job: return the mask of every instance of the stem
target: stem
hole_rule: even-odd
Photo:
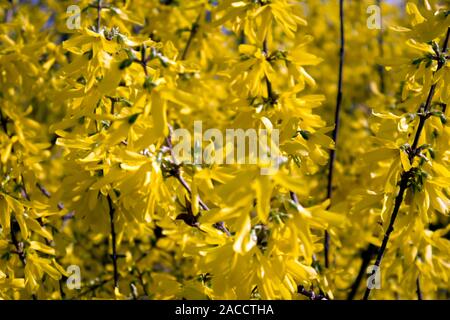
[[[390,238],[390,234],[392,233],[394,224],[400,208],[401,204],[403,200],[404,194],[407,188],[408,172],[404,172],[401,177],[399,193],[397,195],[395,199],[395,205],[390,220],[389,225],[384,235],[383,241],[381,246],[378,252],[375,264],[375,266],[379,268],[383,256]],[[367,300],[370,294],[371,290],[369,287],[367,287],[364,295],[363,300]]]
[[[26,261],[25,254],[23,250],[23,243],[18,241],[16,236],[15,234],[14,227],[13,218],[11,218],[10,223],[11,240],[16,249],[16,253],[18,254],[19,258],[22,263],[23,267],[27,266],[26,265]]]
[[[266,75],[265,77],[265,82],[266,82],[268,98],[269,98],[271,102],[275,102],[275,95],[273,91],[272,85],[270,81]],[[269,55],[269,53],[267,45],[267,40],[266,38],[263,42],[263,51],[266,57],[266,59]]]
[[[198,31],[199,27],[199,23],[203,10],[201,11],[197,17],[195,22],[192,24],[190,32],[189,37],[185,46],[183,52],[181,56],[181,60],[185,60],[187,56],[189,50],[193,40],[195,37]]]
[[[343,68],[345,49],[344,17],[343,0],[339,0],[339,5],[340,29],[340,39],[339,62],[338,85],[336,102],[335,117],[334,119],[335,127],[332,134],[332,137],[335,144],[334,149],[330,149],[330,157],[328,175],[327,195],[327,199],[330,199],[330,203],[329,207],[331,207],[332,191],[332,187],[333,179],[336,157],[336,153],[338,133],[339,128],[340,124],[340,116],[342,101],[343,72]],[[329,251],[330,237],[328,232],[326,229],[324,239],[324,248],[325,268],[329,268]]]
[[[186,190],[192,199],[192,192],[190,187],[186,181],[181,174],[180,167],[177,163],[172,144],[171,137],[172,130],[169,125],[169,135],[166,139],[166,143],[171,155],[172,161],[175,167],[171,172],[172,176],[176,178]],[[223,232],[228,236],[231,236],[231,234],[225,225],[223,221],[220,221],[213,225],[217,229]],[[209,208],[201,199],[199,195],[198,198],[199,204],[204,211],[209,211]]]
[[[46,198],[50,199],[51,197],[51,193],[43,186],[39,183],[37,181],[36,185],[37,187]],[[63,288],[64,284],[63,279],[62,277],[59,281],[59,288],[62,301],[63,300],[64,300],[66,296]],[[58,209],[61,210],[65,207],[60,203],[58,203]],[[52,243],[47,239],[45,239],[47,245],[49,245]],[[37,221],[43,226],[42,220],[40,219]]]
[[[328,300],[328,299],[325,295],[321,294],[317,294],[312,290],[306,290],[302,285],[298,286],[298,293],[299,293],[307,297],[311,300]]]
[[[109,194],[107,198],[109,206],[110,224],[111,232],[112,252],[112,256],[114,272],[114,287],[118,289],[118,277],[119,277],[118,273],[117,260],[116,239],[116,234],[114,220],[115,209],[114,208],[111,197],[110,198]]]
[[[365,273],[374,253],[375,253],[376,248],[373,244],[369,244],[369,245],[366,250],[363,251],[361,255],[362,257],[362,262],[357,277],[351,287],[350,293],[348,294],[347,299],[348,300],[353,300],[360,286],[360,284],[365,274]]]
[[[22,264],[25,269],[26,266],[26,259],[25,254],[23,250],[23,243],[18,241],[15,234],[14,227],[13,219],[11,216],[10,223],[10,232],[11,240],[16,249],[16,253],[17,253]],[[32,299],[35,300],[37,300],[37,298],[36,294],[33,293],[32,295]]]
[[[362,251],[362,261],[360,269],[358,273],[357,277],[351,287],[351,291],[347,297],[347,300],[352,300],[356,294],[364,275],[367,268],[374,253],[375,246],[369,244],[366,250]],[[377,68],[380,80],[380,91],[384,94],[386,90],[385,85],[385,74],[384,69],[382,65],[377,65]],[[378,34],[377,43],[378,41],[379,54],[381,58],[384,57],[384,50],[383,46],[384,44],[382,23],[381,21],[381,28]],[[377,0],[377,4],[381,9],[381,0]]]
[[[182,177],[181,172],[178,167],[176,167],[178,168],[172,172],[175,177],[182,185],[191,196],[192,193],[191,189],[190,187],[184,178]],[[166,139],[166,143],[170,151],[171,156],[173,163],[177,166],[176,159],[175,155],[173,151],[173,146],[171,140],[171,135],[169,135]],[[199,204],[203,210],[208,211],[209,207],[200,199],[199,200]]]
[[[98,0],[97,3],[97,32],[100,33],[101,19],[102,2],[102,0]]]
[[[375,266],[379,268],[385,251],[391,234],[393,230],[393,226],[395,222],[398,213],[403,200],[404,194],[407,188],[407,183],[410,175],[410,171],[402,172],[400,183],[400,188],[395,200],[395,204],[388,228],[384,236],[382,244],[378,252],[375,264]],[[412,152],[410,153],[414,155],[410,158],[410,162],[412,163],[417,152],[417,145],[424,127],[425,122],[427,118],[426,116],[421,116],[412,147]],[[423,113],[425,114],[429,111],[436,87],[436,83],[431,86],[426,102]],[[450,31],[450,27],[448,27],[442,51],[445,54],[448,44]],[[371,290],[370,288],[366,288],[363,300],[368,300]],[[439,63],[436,71],[440,70],[444,65],[446,63]]]
[[[146,288],[146,285],[143,279],[143,275],[137,267],[135,269],[138,275],[138,278],[143,291],[146,297],[149,297],[149,294]]]
[[[267,86],[268,96],[271,102],[271,103],[275,103],[277,98],[277,96],[274,92],[270,81],[266,75],[265,77],[266,84]],[[295,202],[293,203],[299,204],[299,202],[298,197],[296,193],[292,191],[289,191],[289,193],[291,200]],[[266,38],[263,42],[263,51],[267,59],[268,56],[269,58],[269,53],[267,45],[267,41]],[[313,261],[317,263],[317,261],[314,255],[313,256]]]
[[[383,58],[384,56],[384,49],[383,47],[384,43],[382,21],[382,15],[380,16],[381,24],[381,28],[378,34],[377,40],[378,44],[379,52],[380,57]],[[378,64],[377,69],[379,74],[380,82],[380,89],[381,93],[385,94],[385,71],[383,66]],[[377,5],[380,9],[381,11],[381,0],[377,0]]]
[[[419,275],[416,280],[416,286],[417,290],[416,291],[418,300],[423,300],[423,297],[420,284],[420,280]]]
[[[91,292],[96,292],[94,291],[100,288],[101,288],[110,281],[113,279],[105,279],[101,281],[100,282],[89,287],[84,291],[77,295],[76,297],[72,298],[72,300],[74,299],[78,299],[85,296],[87,294]]]
[[[2,128],[5,133],[9,137],[8,133],[7,132],[7,124],[8,120],[3,114],[0,109],[0,123]]]
[[[19,242],[16,237],[15,233],[14,228],[13,218],[11,216],[10,223],[10,232],[11,240],[16,249],[16,253],[17,253],[22,264],[25,269],[26,266],[26,259],[25,254],[23,250],[23,242]],[[9,139],[13,135],[8,134],[7,127],[8,117],[4,116],[0,108],[0,122],[3,130]],[[21,186],[20,187],[20,192],[23,198],[30,202],[30,198],[24,186]],[[33,300],[37,300],[37,296],[33,292],[32,297]],[[22,176],[22,184],[24,185],[23,176]],[[18,184],[17,180],[15,179],[16,184]],[[11,149],[14,150],[14,145]]]

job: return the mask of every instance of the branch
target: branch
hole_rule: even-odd
[[[353,284],[352,284],[350,292],[347,297],[347,300],[353,300],[360,286],[361,281],[362,281],[373,255],[376,251],[376,246],[372,245],[374,244],[369,244],[367,248],[363,251],[361,255],[362,257],[362,262],[357,276]]]
[[[102,287],[110,281],[112,280],[110,277],[109,279],[105,279],[96,284],[93,285],[89,287],[84,291],[77,295],[76,297],[75,297],[71,299],[76,299],[84,296],[84,295],[94,291]]]
[[[11,236],[11,240],[16,249],[16,252],[24,268],[26,265],[26,259],[25,254],[23,250],[23,243],[18,241],[15,234],[15,230],[14,221],[12,217],[11,216],[10,223],[10,228]]]
[[[192,192],[190,187],[186,181],[181,175],[180,166],[177,162],[175,156],[171,139],[172,131],[171,127],[169,125],[169,135],[166,139],[166,143],[170,153],[174,167],[170,170],[170,174],[176,178],[181,184],[192,198]],[[225,225],[223,221],[221,221],[213,225],[215,228],[223,232],[228,236],[231,236],[231,234]],[[203,202],[199,195],[198,197],[199,204],[203,210],[208,211],[210,210],[208,206]]]
[[[351,287],[350,292],[347,297],[347,300],[352,300],[356,294],[364,275],[367,268],[374,253],[375,247],[370,243],[367,248],[362,252],[362,261],[360,269],[358,273],[357,277]],[[377,68],[380,80],[380,90],[383,95],[386,91],[385,84],[385,76],[384,67],[381,65],[377,65]],[[384,55],[384,46],[383,29],[381,26],[380,32],[379,30],[377,41],[379,50],[379,54],[382,59]],[[377,0],[377,4],[381,9],[381,0]],[[382,26],[382,21],[380,25]]]
[[[38,182],[37,181],[36,185],[39,190],[40,190],[43,195],[49,199],[51,198],[51,193],[42,185]],[[58,202],[57,206],[59,210],[63,210],[64,208],[64,204],[60,202]]]
[[[114,208],[111,197],[108,194],[107,198],[109,207],[110,223],[111,234],[112,250],[112,256],[114,272],[114,287],[118,289],[118,279],[119,279],[117,263],[117,256],[118,258],[116,247],[116,234],[114,220],[115,209]]]
[[[202,10],[197,17],[195,22],[192,25],[190,31],[189,37],[185,46],[183,52],[181,56],[181,60],[185,60],[187,56],[187,54],[189,50],[193,40],[195,37],[198,31],[199,27],[199,23],[203,10]]]
[[[343,68],[345,49],[344,17],[343,0],[339,0],[339,5],[340,29],[340,41],[339,62],[338,85],[336,103],[335,116],[334,120],[335,126],[332,134],[332,138],[335,144],[334,149],[330,149],[330,157],[328,174],[327,195],[327,199],[330,199],[330,204],[328,208],[331,207],[332,191],[332,187],[334,172],[336,157],[336,153],[338,133],[339,128],[340,124],[340,116],[342,101]],[[329,268],[329,254],[330,236],[327,230],[325,230],[324,239],[324,252],[325,268]]]
[[[408,180],[411,174],[411,171],[401,173],[400,187],[399,191],[395,199],[395,204],[390,220],[388,228],[385,233],[382,244],[378,252],[375,264],[375,266],[379,268],[391,234],[393,230],[393,226],[394,224],[401,205],[403,201],[404,194],[407,188]],[[424,127],[425,122],[428,117],[421,115],[418,128],[416,133],[412,147],[412,157],[410,157],[410,163],[413,163],[414,157],[418,155],[418,150],[417,145]],[[431,104],[435,91],[437,83],[434,83],[431,87],[425,105],[423,114],[427,114],[430,108]],[[447,31],[443,46],[442,53],[446,53],[448,44],[450,31],[450,26]],[[370,288],[366,288],[363,300],[368,300],[371,290]],[[439,62],[436,72],[444,66],[445,62]]]
[[[382,20],[382,15],[380,14],[381,25],[381,29],[379,31],[378,35],[377,40],[379,51],[380,58],[384,58],[384,47],[383,49],[384,42],[383,33]],[[380,82],[380,92],[384,94],[386,89],[385,88],[385,71],[383,66],[378,64],[377,69],[379,74]],[[381,0],[377,0],[377,5],[380,9],[381,11]]]
[[[100,33],[101,19],[102,2],[102,0],[98,0],[97,3],[97,32]]]
[[[416,291],[418,300],[423,300],[423,297],[420,284],[420,280],[419,275],[416,280]]]
[[[298,285],[298,293],[303,295],[307,297],[311,300],[330,300],[323,294],[317,294],[311,289],[312,290],[307,290],[303,287],[305,286],[300,285],[299,287]]]

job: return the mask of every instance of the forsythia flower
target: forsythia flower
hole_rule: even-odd
[[[382,289],[373,293],[376,298],[415,298],[415,292],[430,298],[443,298],[449,289],[450,128],[449,123],[450,76],[448,60],[450,14],[438,1],[408,2],[404,18],[398,5],[382,3],[383,28],[371,30],[365,19],[370,1],[347,2],[339,9],[338,1],[252,0],[132,0],[128,1],[86,0],[75,2],[47,0],[29,3],[14,0],[0,5],[0,299],[341,299],[362,296],[365,270],[378,255],[375,265],[381,267]],[[335,96],[342,97],[342,109],[334,121]],[[345,48],[337,40],[345,25]],[[343,78],[339,80],[337,66],[344,62]],[[237,137],[227,139],[233,128]],[[331,242],[324,241],[324,233],[330,236]],[[79,9],[79,17],[68,9]],[[203,137],[198,135],[199,122]]]

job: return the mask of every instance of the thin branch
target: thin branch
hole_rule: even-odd
[[[384,43],[383,30],[382,15],[380,14],[381,23],[381,27],[378,33],[377,40],[379,50],[379,54],[380,58],[384,58]],[[384,94],[386,89],[385,86],[385,71],[383,66],[381,65],[377,65],[377,68],[380,80],[380,92]],[[381,0],[377,0],[377,5],[380,9],[381,11],[381,6],[382,2]]]
[[[353,284],[352,284],[350,292],[347,297],[347,300],[353,300],[360,286],[361,282],[363,279],[372,257],[376,251],[376,246],[372,245],[374,244],[369,244],[369,246],[362,252],[361,257],[362,255],[362,260],[360,268],[357,276]]]
[[[172,130],[169,125],[169,135],[166,139],[166,143],[170,153],[174,167],[170,170],[170,174],[176,178],[185,189],[192,198],[192,191],[186,180],[182,177],[181,173],[180,166],[177,162],[173,149],[172,140],[171,142]],[[223,221],[221,221],[214,224],[213,226],[217,229],[223,232],[228,236],[231,236],[231,234],[225,225]],[[206,211],[210,210],[208,206],[207,206],[198,195],[198,201],[201,208]]]
[[[46,198],[51,199],[51,194],[43,185],[38,182],[36,184],[37,187]],[[64,208],[64,204],[60,202],[58,202],[57,206],[59,210],[63,210]]]
[[[395,199],[395,203],[388,227],[385,233],[382,244],[378,252],[375,264],[375,266],[379,268],[391,234],[393,230],[393,227],[401,205],[403,201],[404,194],[407,188],[407,184],[412,171],[402,172],[399,191]],[[413,144],[411,148],[412,150],[410,160],[411,164],[413,162],[414,158],[418,153],[418,143],[425,124],[425,122],[428,117],[421,115]],[[427,114],[429,112],[437,83],[434,83],[431,87],[424,108],[423,114]],[[443,46],[442,53],[445,54],[447,50],[450,32],[450,26],[447,31]],[[363,300],[368,300],[371,290],[370,288],[366,288]],[[444,66],[445,62],[439,62],[436,72]]]
[[[98,0],[97,3],[97,30],[98,34],[100,32],[101,20],[102,1],[103,0]]]
[[[26,267],[26,260],[25,253],[23,249],[23,242],[18,241],[16,236],[14,226],[13,219],[11,216],[10,225],[10,234],[11,240],[15,248],[21,262],[24,268]],[[7,137],[11,138],[12,134],[10,135],[8,134],[7,127],[8,118],[2,114],[1,109],[0,110],[0,120],[2,128]],[[20,192],[23,198],[30,202],[30,198],[24,186],[20,185],[15,178],[16,184],[20,186]],[[33,293],[32,296],[33,300],[37,300],[37,296]],[[12,146],[12,153],[14,149],[14,145]],[[24,185],[23,179],[22,175],[22,184]]]
[[[89,287],[84,291],[77,295],[77,296],[71,299],[76,299],[82,297],[87,294],[91,292],[96,292],[94,291],[102,287],[110,281],[113,279],[109,278],[109,279],[105,279],[96,284],[93,285]]]
[[[171,175],[175,177],[185,189],[189,195],[192,195],[192,191],[190,187],[186,181],[182,176],[179,165],[177,163],[175,155],[173,151],[173,146],[171,140],[171,128],[169,125],[169,132],[170,130],[169,136],[165,138],[166,143],[171,155],[172,161],[174,166],[171,171]],[[148,77],[147,64],[148,59],[146,57],[146,50],[145,45],[142,49],[142,55],[141,60],[136,61],[142,66],[146,77]],[[224,222],[219,222],[213,225],[215,228],[223,232],[228,236],[232,236],[226,226],[225,226]],[[199,204],[204,211],[209,211],[209,207],[204,203],[200,197],[198,197]]]
[[[303,295],[307,297],[311,300],[330,300],[323,294],[317,294],[312,290],[307,290],[303,287],[305,286],[300,285],[299,287],[298,285],[298,293]]]
[[[271,103],[275,103],[277,98],[277,94],[273,91],[273,88],[271,83],[267,76],[265,76],[265,80],[267,88],[268,98],[270,99]],[[266,58],[270,57],[269,56],[269,52],[267,44],[267,40],[266,38],[263,42],[263,51],[265,55]],[[292,191],[289,191],[290,197],[293,202],[294,200],[294,203],[299,204],[299,202],[298,197],[296,193]],[[317,263],[315,256],[313,256],[313,263]]]
[[[11,216],[10,222],[10,226],[11,240],[13,244],[16,249],[16,252],[24,268],[26,265],[26,259],[25,254],[23,248],[23,243],[18,241],[16,236],[15,234],[15,230],[14,221],[12,217]]]
[[[339,0],[339,5],[340,31],[340,39],[339,62],[338,84],[337,93],[335,115],[334,120],[335,126],[332,135],[333,140],[335,145],[333,149],[330,150],[330,156],[328,172],[327,197],[330,201],[330,207],[331,203],[333,189],[332,188],[335,165],[336,157],[336,150],[337,146],[338,132],[340,124],[340,116],[342,103],[342,99],[343,93],[342,94],[343,78],[343,69],[345,50],[345,40],[344,19],[344,15],[343,0]],[[330,235],[326,229],[324,237],[324,252],[325,268],[329,268],[329,255]]]
[[[407,184],[409,177],[408,172],[404,172],[401,177],[400,184],[400,188],[398,193],[395,199],[395,203],[392,215],[390,220],[389,225],[386,231],[380,248],[377,255],[376,261],[374,265],[379,268],[383,256],[390,238],[390,234],[392,233],[394,224],[403,200],[404,194],[407,188]],[[371,288],[367,287],[364,295],[363,300],[367,300],[371,292]]]
[[[268,97],[273,104],[276,100],[276,96],[273,90],[272,85],[268,77],[266,76],[265,75],[265,80],[266,84]],[[266,59],[267,58],[269,57],[269,53],[267,44],[267,40],[266,38],[263,42],[263,51],[265,55]]]
[[[186,44],[184,48],[181,56],[181,60],[185,60],[187,56],[188,52],[195,37],[196,36],[199,29],[199,22],[203,12],[203,8],[202,10],[197,17],[195,21],[192,25],[190,31],[189,37]]]
[[[142,272],[138,269],[140,268],[135,267],[136,273],[137,271],[139,281],[145,296],[149,297],[149,294],[147,290],[146,285],[144,281]]]
[[[116,246],[116,235],[114,219],[115,215],[115,210],[111,198],[108,194],[107,198],[109,207],[110,223],[111,236],[112,248],[112,256],[114,272],[114,288],[118,288],[119,275],[118,273],[117,258],[118,258]]]
[[[174,166],[175,166],[171,173],[182,185],[191,196],[192,192],[190,187],[183,177],[182,178],[181,172],[179,169],[179,165],[177,164],[175,155],[173,149],[173,147],[171,139],[171,132],[167,138],[166,136],[166,142],[167,146],[169,149]],[[209,207],[200,199],[198,199],[199,203],[199,204],[203,210],[208,211]]]
[[[8,133],[7,132],[7,124],[8,120],[6,116],[4,116],[0,108],[0,123],[2,128],[5,133],[9,137]]]
[[[368,266],[372,257],[375,252],[374,249],[376,248],[370,243],[367,248],[362,252],[362,262],[357,276],[351,287],[351,289],[347,297],[347,300],[353,300],[356,294]],[[377,70],[379,75],[380,85],[380,91],[384,94],[386,90],[385,80],[385,76],[384,67],[381,65],[377,65]],[[381,29],[379,30],[377,40],[380,58],[384,58],[384,43],[382,21],[381,23]],[[382,0],[377,0],[377,4],[380,9],[381,7]]]
[[[417,299],[419,300],[423,300],[423,297],[420,284],[420,280],[419,275],[416,280],[416,287]]]

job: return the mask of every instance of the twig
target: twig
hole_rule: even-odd
[[[329,207],[331,206],[332,192],[333,192],[332,187],[334,172],[336,157],[336,153],[338,133],[339,128],[340,124],[340,117],[343,92],[342,94],[343,76],[343,67],[345,51],[345,43],[344,20],[344,15],[343,0],[339,0],[339,5],[340,29],[340,39],[339,62],[338,85],[336,103],[335,116],[334,120],[335,126],[332,135],[333,140],[335,144],[334,149],[330,149],[330,157],[328,175],[327,193],[327,197],[330,201]],[[324,250],[325,268],[329,268],[329,255],[330,235],[326,229],[324,237]]]
[[[272,85],[268,77],[266,76],[265,75],[265,80],[266,84],[268,97],[273,104],[276,100],[274,92],[272,88]],[[269,53],[267,44],[267,40],[266,38],[263,42],[263,51],[265,55],[266,59],[267,58],[269,57]]]
[[[181,172],[179,169],[180,166],[177,164],[175,155],[173,149],[173,147],[171,139],[171,132],[167,138],[166,136],[166,143],[169,149],[171,156],[173,162],[175,167],[174,168],[171,172],[174,177],[179,181],[189,194],[193,194],[190,187],[183,177],[182,178]],[[209,207],[199,198],[198,200],[200,205],[203,210],[208,211]]]
[[[199,27],[199,22],[203,12],[203,10],[201,11],[197,17],[195,22],[192,25],[190,31],[189,37],[183,51],[181,56],[181,60],[185,60],[187,56],[187,54],[189,50],[193,40],[195,37],[198,31]]]
[[[92,292],[100,288],[106,284],[113,279],[109,278],[109,279],[105,279],[96,284],[93,285],[89,287],[84,291],[77,295],[77,296],[73,298],[71,299],[76,299],[82,297],[88,293]]]
[[[299,287],[298,285],[298,293],[299,293],[307,297],[311,300],[330,300],[323,294],[317,294],[312,290],[307,290],[303,287],[305,286],[300,285]]]
[[[378,252],[375,264],[375,266],[379,268],[391,234],[392,233],[394,224],[401,205],[403,201],[404,194],[407,188],[407,184],[412,171],[402,172],[400,183],[400,189],[395,199],[395,203],[388,227],[385,233],[382,244]],[[429,111],[437,83],[434,83],[431,87],[425,105],[423,115],[420,116],[419,124],[411,149],[412,157],[409,158],[411,164],[413,162],[414,158],[418,153],[417,145],[424,127],[425,122],[428,118],[426,115]],[[443,46],[442,53],[446,54],[449,38],[450,26],[447,31]],[[367,287],[363,299],[364,300],[368,300],[371,290],[371,289]],[[445,62],[439,62],[436,72],[444,66]]]
[[[26,265],[26,261],[25,254],[23,250],[23,243],[18,241],[15,234],[14,226],[14,222],[12,217],[11,216],[10,223],[11,240],[16,250],[16,252],[24,268]]]
[[[351,287],[350,293],[348,294],[347,299],[348,300],[353,300],[360,286],[360,284],[363,278],[371,260],[373,255],[376,251],[376,246],[372,245],[374,244],[369,244],[369,246],[362,252],[361,257],[362,255],[362,260],[360,268],[357,276]]]
[[[417,299],[419,300],[423,300],[423,297],[420,284],[420,280],[419,275],[416,280],[416,287]]]
[[[98,0],[97,3],[97,32],[100,33],[101,19],[102,2],[102,0]]]
[[[108,194],[107,198],[109,207],[110,223],[111,234],[112,250],[112,256],[114,272],[114,287],[118,289],[118,283],[119,277],[117,264],[117,260],[116,239],[116,234],[114,221],[115,211],[111,198]]]
[[[145,295],[146,296],[148,297],[149,295],[147,290],[146,285],[143,278],[143,275],[140,271],[138,267],[135,267],[136,273],[137,271],[139,281],[143,291]]]
[[[383,28],[382,26],[383,24],[381,20],[381,27],[378,33],[377,40],[379,51],[380,58],[384,58],[384,49],[383,44],[384,46]],[[378,65],[377,68],[380,80],[380,89],[381,93],[385,93],[385,73],[384,68],[382,65]],[[381,11],[381,0],[377,0],[377,5],[380,9]],[[382,19],[382,15],[380,13],[380,19]]]
[[[172,131],[171,127],[169,125],[169,135],[166,139],[166,143],[170,153],[174,167],[170,170],[170,174],[176,178],[181,184],[185,189],[192,198],[192,192],[190,187],[186,181],[181,175],[180,166],[177,162],[175,156],[171,139]],[[231,234],[225,225],[223,221],[221,221],[214,224],[213,226],[217,229],[223,232],[228,236],[231,236]],[[209,211],[209,208],[198,195],[198,200],[199,204],[204,211]]]
[[[17,240],[14,228],[13,218],[11,216],[10,225],[10,232],[11,240],[16,249],[16,253],[17,253],[22,264],[25,269],[26,266],[26,259],[25,254],[23,248],[23,242],[20,242]],[[7,127],[8,118],[4,116],[0,109],[0,120],[2,128],[5,134],[11,139],[12,134],[10,135],[8,134]],[[15,178],[16,184],[20,186],[20,192],[23,198],[30,202],[30,198],[24,186],[20,185]],[[34,294],[32,294],[33,301],[37,299],[37,296]],[[24,184],[22,175],[22,184]],[[11,148],[14,150],[14,147]]]
[[[7,132],[7,124],[8,120],[6,116],[4,116],[0,108],[0,123],[4,132],[5,132],[5,134],[9,136]]]
[[[360,269],[358,273],[357,277],[351,287],[351,291],[347,297],[347,300],[352,300],[356,294],[364,275],[366,270],[375,251],[374,250],[375,247],[370,243],[367,248],[362,252],[362,261]],[[384,94],[386,90],[385,85],[385,76],[384,67],[381,65],[377,65],[378,75],[379,73],[380,87],[380,91]],[[384,56],[384,50],[383,27],[379,31],[377,39],[380,57],[383,58]],[[381,0],[377,0],[377,4],[380,9],[381,7]],[[367,254],[370,253],[370,256]]]

